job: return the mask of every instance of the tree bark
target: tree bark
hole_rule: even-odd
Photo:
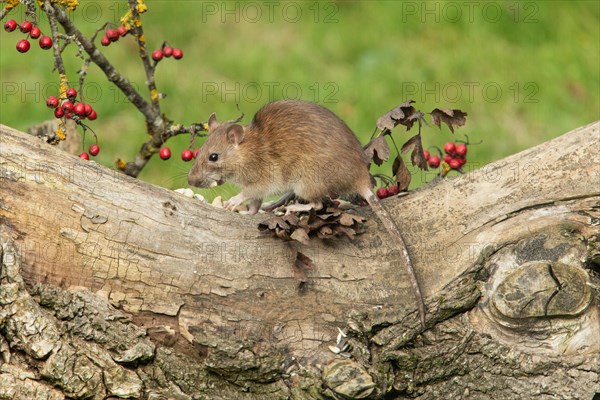
[[[269,217],[231,213],[126,176],[92,162],[81,160],[26,134],[0,124],[0,355],[0,399],[125,398],[162,399],[356,399],[360,398],[591,399],[600,391],[600,288],[600,154],[597,121],[544,144],[456,177],[437,181],[402,197],[383,201],[404,234],[428,307],[427,330],[422,329],[399,251],[388,247],[390,241],[368,207],[357,211],[368,219],[365,233],[352,240],[311,240],[308,245],[261,236],[256,225]],[[294,276],[297,251],[310,257],[315,266],[301,286]]]

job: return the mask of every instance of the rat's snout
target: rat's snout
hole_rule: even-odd
[[[188,184],[192,186],[201,188],[206,186],[203,185],[204,177],[203,179],[202,172],[202,168],[199,164],[201,163],[195,162],[190,170],[188,174]]]
[[[198,187],[202,187],[201,185],[201,181],[195,176],[193,175],[191,171],[188,174],[188,184],[191,186]]]
[[[205,188],[214,187],[223,183],[219,171],[215,170],[209,170],[207,166],[198,162],[193,165],[192,169],[188,172],[188,184],[195,187],[201,188]]]

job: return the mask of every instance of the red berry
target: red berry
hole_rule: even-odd
[[[32,39],[36,39],[40,37],[41,33],[41,30],[36,26],[34,26],[30,31],[30,36]]]
[[[376,194],[379,199],[383,199],[389,196],[389,194],[388,189],[384,187],[381,187],[377,189]]]
[[[450,160],[454,159],[452,158],[453,157],[447,154],[443,156],[445,157],[443,158],[446,163],[449,164],[450,162]]]
[[[388,195],[391,196],[397,195],[399,193],[399,189],[397,185],[393,185],[388,188]]]
[[[40,39],[39,44],[42,49],[47,50],[45,49],[49,49],[52,47],[53,43],[52,39],[48,36],[42,36]]]
[[[429,160],[430,156],[430,152],[428,150],[424,150],[423,153],[423,155],[426,161]]]
[[[30,42],[25,39],[22,39],[17,42],[16,49],[21,53],[26,53],[30,48]]]
[[[182,160],[188,162],[186,161],[190,161],[193,157],[193,153],[191,150],[187,149],[186,149],[182,151],[181,156]]]
[[[177,48],[175,48],[174,50],[173,48],[172,54],[175,59],[181,59],[183,57],[183,53],[181,49]]]
[[[103,35],[101,39],[101,45],[103,46],[107,46],[111,43],[107,36],[105,35]]]
[[[173,53],[173,48],[171,46],[167,45],[163,47],[162,51],[165,57],[171,57]]]
[[[17,26],[18,25],[16,21],[12,19],[10,19],[4,24],[4,28],[7,32],[11,32],[15,30]]]
[[[84,116],[89,116],[92,112],[93,110],[91,106],[92,105],[90,105],[86,103],[85,105],[84,103],[85,110],[84,114],[86,115]]]
[[[120,35],[119,35],[115,29],[110,28],[108,29],[107,29],[105,33],[107,38],[112,42],[114,42],[118,40]]]
[[[124,36],[128,33],[128,29],[124,26],[119,26],[116,31],[119,36]]]
[[[54,110],[54,114],[56,118],[62,118],[65,114],[64,110],[61,108],[59,107]]]
[[[449,163],[448,163],[451,169],[458,170],[462,166],[461,161],[461,160],[452,158],[454,159],[451,159]]]
[[[160,149],[159,154],[160,158],[164,160],[168,160],[171,156],[171,151],[168,147],[164,147]]]
[[[66,91],[66,95],[71,101],[75,99],[77,95],[77,93],[76,89],[72,88],[68,88]]]
[[[55,96],[49,96],[47,99],[46,104],[48,108],[54,109],[58,106],[59,102],[59,99]]]
[[[447,142],[444,147],[444,152],[451,155],[454,153],[456,148],[454,143],[452,142]]]
[[[199,148],[196,148],[193,152],[193,157],[194,159],[197,158],[197,155],[199,151]]]
[[[22,33],[26,33],[30,32],[33,26],[33,24],[29,21],[25,20],[20,26],[20,30]]]
[[[89,156],[88,153],[87,153],[84,152],[80,154],[79,157],[80,158],[87,160],[89,160]]]
[[[95,110],[92,110],[90,114],[87,116],[89,120],[95,120],[97,118],[97,114]]]
[[[463,143],[459,143],[461,144],[456,145],[455,150],[455,154],[460,157],[464,157],[467,153],[467,145]]]
[[[154,50],[151,55],[153,59],[157,62],[161,60],[163,57],[163,52],[160,50]]]
[[[464,164],[465,166],[466,160],[465,158],[464,158],[456,158],[459,160],[461,168]]]
[[[72,102],[70,101],[65,101],[61,106],[61,107],[65,112],[69,112],[73,111],[74,106]]]
[[[75,104],[73,109],[74,113],[81,117],[84,117],[85,115],[85,104],[80,102],[76,104]]]
[[[100,150],[99,146],[96,144],[94,144],[89,147],[89,154],[93,156],[97,156],[99,154]]]
[[[428,161],[428,163],[429,167],[434,168],[440,167],[439,166],[441,161],[439,157],[437,156],[431,156]]]
[[[67,112],[65,115],[65,118],[68,119],[72,119],[72,114],[71,112]]]

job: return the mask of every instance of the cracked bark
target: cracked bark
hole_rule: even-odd
[[[229,399],[420,398],[521,399],[592,398],[600,389],[598,381],[600,359],[599,328],[600,201],[598,122],[572,131],[554,140],[453,179],[442,181],[385,203],[403,231],[427,299],[428,313],[427,330],[422,332],[406,276],[377,221],[366,208],[359,211],[369,219],[367,232],[353,241],[313,242],[308,246],[261,237],[255,225],[265,216],[250,217],[222,211],[69,155],[34,138],[0,125],[0,238],[3,244],[0,271],[0,399],[68,398]],[[298,250],[312,258],[316,266],[302,292],[298,292],[292,268]]]

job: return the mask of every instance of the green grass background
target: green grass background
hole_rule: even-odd
[[[169,119],[186,124],[203,121],[215,110],[221,120],[237,117],[236,102],[249,120],[255,111],[270,100],[287,97],[316,101],[335,111],[366,144],[378,116],[407,99],[414,98],[416,107],[426,112],[436,107],[459,108],[469,113],[467,124],[452,135],[447,128],[424,128],[423,135],[424,146],[442,146],[447,140],[469,138],[483,143],[469,148],[469,165],[479,166],[543,142],[600,117],[600,6],[598,1],[478,2],[455,2],[369,1],[215,2],[150,0],[143,21],[149,49],[158,48],[165,39],[185,52],[182,61],[164,60],[156,71],[157,87],[168,96],[161,103],[162,111]],[[43,104],[47,95],[56,94],[58,76],[52,69],[51,51],[42,51],[35,42],[27,54],[18,54],[14,45],[24,35],[17,31],[10,33],[0,31],[0,122],[23,130],[53,115]],[[102,152],[95,160],[113,168],[116,158],[131,160],[146,137],[143,118],[115,87],[111,86],[97,67],[91,65],[85,92],[100,117],[90,124],[98,134]],[[175,156],[166,163],[155,156],[139,178],[170,188],[187,186],[185,175],[191,164],[180,161],[179,154],[189,143],[189,137],[180,136],[168,142]],[[148,98],[144,77],[133,38],[127,37],[100,51]],[[89,34],[106,21],[117,22],[126,9],[126,1],[84,1],[72,16],[81,29]],[[82,62],[72,45],[66,51],[66,68],[73,83]],[[233,187],[202,192],[209,196],[219,193],[228,196],[236,192]],[[398,145],[411,136],[398,128],[395,135]],[[8,16],[22,22],[24,9],[20,7]],[[424,179],[416,174],[412,186],[419,186]],[[49,32],[44,18],[40,18],[42,30]],[[379,171],[389,172],[390,164]]]

